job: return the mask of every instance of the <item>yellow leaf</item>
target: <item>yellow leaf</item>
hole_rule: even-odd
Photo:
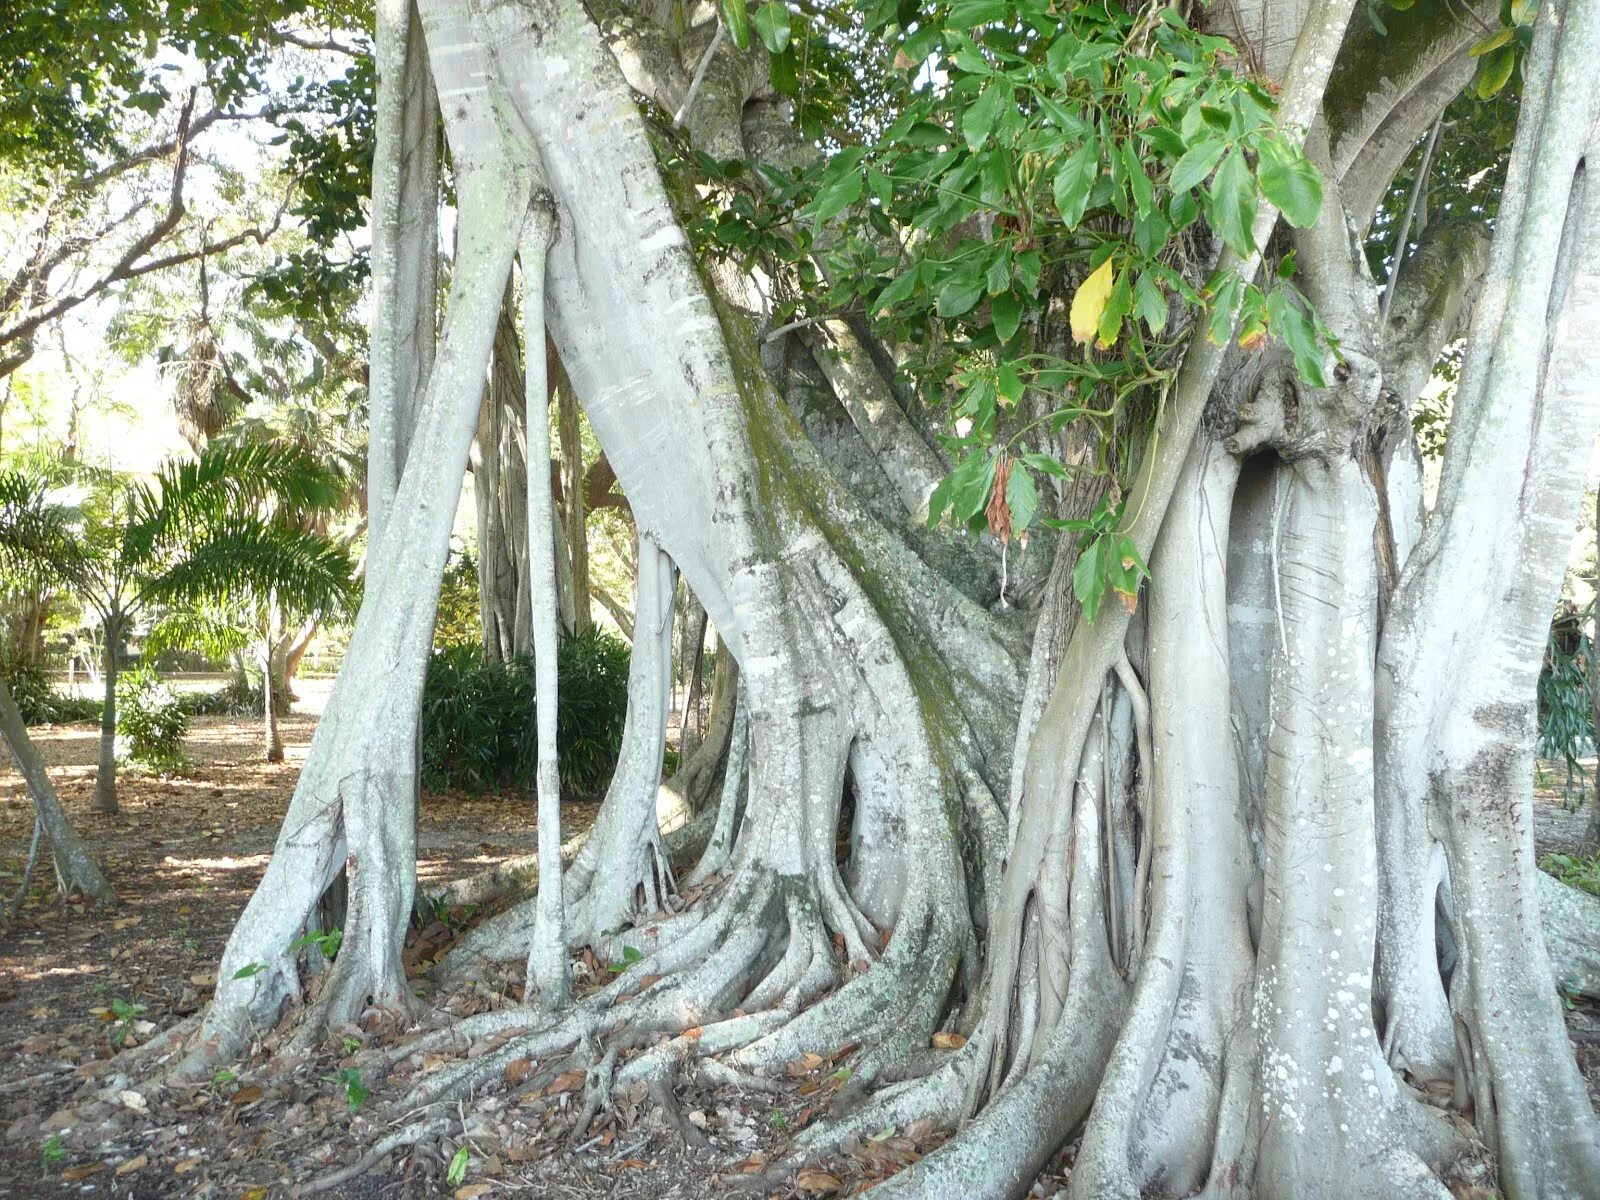
[[[1070,309],[1070,322],[1073,339],[1077,344],[1086,344],[1096,335],[1101,317],[1114,286],[1114,274],[1111,259],[1107,258],[1078,288],[1074,295]]]
[[[942,1031],[933,1035],[932,1046],[937,1049],[944,1050],[953,1050],[961,1048],[966,1042],[966,1038],[958,1032]]]
[[[1510,42],[1514,36],[1515,30],[1508,28],[1501,28],[1473,45],[1468,52],[1470,57],[1480,57]]]

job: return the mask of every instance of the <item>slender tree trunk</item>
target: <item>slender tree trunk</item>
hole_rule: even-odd
[[[91,808],[95,812],[116,813],[118,809],[116,782],[116,688],[121,630],[120,618],[111,618],[103,625],[104,643],[102,679],[103,687],[103,704],[97,773]]]
[[[589,604],[590,587],[588,558],[586,498],[584,488],[584,454],[580,428],[578,402],[569,381],[564,381],[566,386],[557,387],[557,396],[565,501],[561,515],[564,522],[565,539],[571,565],[571,594],[573,598],[573,634],[582,635],[592,626]]]
[[[1583,846],[1590,854],[1600,854],[1600,488],[1596,488],[1596,508],[1593,515],[1597,540],[1596,553],[1596,573],[1593,581],[1594,597],[1591,603],[1591,628],[1587,670],[1591,723],[1591,745],[1596,757],[1595,787],[1590,797],[1590,818]]]
[[[555,530],[556,514],[549,469],[536,469],[550,459],[549,424],[544,397],[547,391],[545,366],[544,271],[549,242],[555,231],[554,203],[540,187],[524,224],[520,253],[523,289],[524,344],[529,348],[525,368],[527,392],[525,433],[528,461],[537,468],[529,473],[527,491],[528,550],[536,690],[538,842],[540,883],[527,969],[527,987],[541,1007],[553,1011],[571,1003],[565,920],[561,849],[561,796],[557,755],[558,679],[558,629]]]
[[[679,744],[680,762],[687,762],[697,752],[702,735],[700,709],[708,615],[705,609],[693,601],[691,596],[691,611],[685,625],[686,636],[680,660],[686,683],[683,705],[680,714],[680,735]]]
[[[265,761],[271,763],[284,761],[285,754],[279,728],[278,703],[278,693],[275,686],[273,655],[270,641],[262,650],[259,659],[262,666]]]
[[[63,893],[80,892],[102,902],[115,902],[115,894],[100,868],[72,828],[42,761],[28,734],[21,715],[5,682],[0,679],[0,732],[32,796],[37,815],[52,843],[58,883]]]

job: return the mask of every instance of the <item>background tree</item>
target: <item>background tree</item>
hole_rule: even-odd
[[[299,513],[331,504],[339,492],[328,472],[301,453],[272,446],[245,445],[212,447],[193,461],[164,463],[149,483],[98,476],[73,493],[54,488],[48,479],[15,471],[0,475],[0,546],[59,579],[98,616],[104,636],[104,695],[99,766],[93,804],[96,811],[115,812],[115,685],[125,640],[137,616],[162,608],[224,602],[250,587],[260,595],[274,591],[287,602],[307,611],[348,585],[349,561],[339,548],[299,526]],[[271,501],[270,516],[261,507]]]

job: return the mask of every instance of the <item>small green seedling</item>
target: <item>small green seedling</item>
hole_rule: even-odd
[[[613,974],[620,974],[633,965],[643,960],[643,953],[636,948],[624,945],[620,962],[611,964],[607,969]]]
[[[341,1038],[341,1044],[343,1051],[346,1055],[353,1054],[363,1046],[363,1042],[361,1038],[352,1034],[344,1034]]]
[[[344,1086],[349,1112],[355,1114],[371,1095],[371,1090],[363,1083],[359,1069],[350,1066],[340,1071],[337,1075],[328,1077],[329,1081]]]
[[[325,958],[331,961],[336,957],[342,940],[342,931],[336,928],[325,932],[314,930],[291,942],[288,947],[289,953],[315,946]]]
[[[228,1083],[232,1082],[238,1078],[237,1073],[229,1069],[224,1069],[217,1072],[214,1076],[211,1085],[214,1088],[220,1088]]]
[[[65,1159],[67,1152],[59,1134],[53,1134],[41,1145],[41,1157],[42,1165],[47,1169],[54,1167]]]
[[[770,1114],[770,1121],[779,1131],[787,1132],[789,1127],[787,1121],[781,1112],[777,1109],[773,1109]]]
[[[446,1177],[447,1184],[451,1187],[457,1187],[464,1181],[467,1172],[470,1154],[467,1145],[462,1145],[454,1154],[449,1164]]]
[[[120,1048],[126,1040],[131,1030],[132,1023],[137,1016],[144,1011],[144,1006],[131,1003],[119,998],[112,999],[111,1010],[116,1023],[110,1037],[112,1045]]]
[[[240,980],[250,978],[263,972],[267,969],[265,964],[253,962],[237,970],[232,977],[236,980]]]

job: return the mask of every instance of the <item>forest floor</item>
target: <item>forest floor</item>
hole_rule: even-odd
[[[34,735],[74,824],[107,867],[120,903],[108,909],[56,900],[44,862],[16,926],[0,935],[0,1194],[8,1196],[205,1197],[217,1200],[275,1200],[345,1163],[380,1135],[374,1124],[385,1088],[363,1108],[339,1074],[381,1033],[352,1029],[344,1051],[281,1073],[255,1059],[194,1089],[157,1088],[118,1075],[114,1055],[201,1009],[215,984],[214,969],[234,920],[265,868],[328,687],[306,680],[299,709],[282,723],[287,762],[265,764],[259,718],[196,717],[185,749],[191,765],[178,777],[126,773],[120,782],[120,814],[90,814],[97,730],[88,724],[40,728]],[[583,1086],[572,1071],[536,1092],[492,1101],[463,1142],[451,1139],[396,1173],[381,1168],[328,1194],[353,1198],[528,1195],[538,1197],[694,1200],[727,1194],[823,1108],[837,1083],[832,1060],[796,1062],[777,1094],[679,1091],[688,1119],[706,1133],[706,1146],[690,1148],[642,1096],[626,1097],[594,1125],[577,1152],[564,1145]],[[523,798],[424,795],[419,834],[419,876],[425,885],[474,873],[534,850],[534,805]],[[914,1127],[848,1145],[847,1152],[765,1194],[784,1197],[850,1194],[921,1156],[938,1140]],[[0,776],[0,904],[14,895],[32,825],[31,804],[8,762]],[[1570,813],[1561,802],[1559,774],[1545,774],[1537,814],[1540,852],[1571,852],[1585,831],[1589,808]],[[426,970],[471,914],[457,912],[412,930],[407,959],[420,995],[429,998]],[[513,1003],[520,997],[514,972],[506,979],[433,998],[457,1015]],[[1581,1005],[1569,1015],[1579,1062],[1600,1097],[1600,1013]],[[1062,1183],[1070,1149],[1041,1178],[1034,1193],[1051,1196]],[[566,805],[564,836],[587,827],[595,805]],[[443,1163],[464,1143],[469,1151],[466,1175],[446,1184]]]

